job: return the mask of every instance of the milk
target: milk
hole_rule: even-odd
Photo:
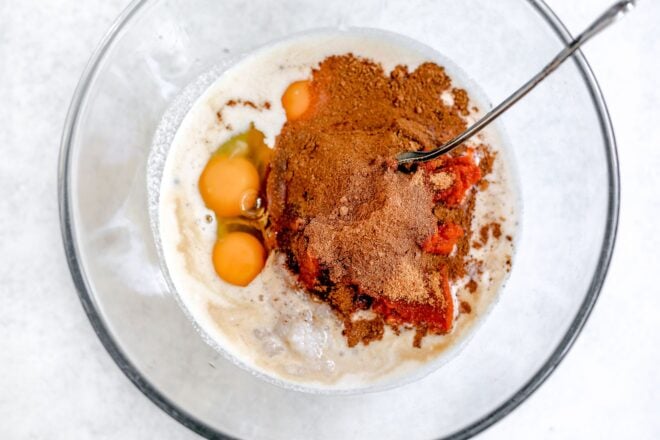
[[[485,316],[507,276],[506,261],[513,255],[513,242],[503,239],[471,251],[471,256],[485,261],[479,275],[476,266],[470,269],[480,285],[476,293],[466,292],[464,279],[451,288],[456,301],[469,300],[473,313],[458,316],[451,334],[425,336],[421,350],[412,346],[414,329],[404,330],[397,336],[387,327],[382,340],[349,348],[342,334],[342,324],[326,304],[312,300],[311,296],[295,287],[295,281],[285,268],[281,256],[272,254],[261,274],[246,288],[225,284],[215,273],[210,257],[216,238],[216,224],[201,198],[197,184],[201,172],[213,151],[232,136],[248,129],[251,122],[266,135],[266,142],[271,148],[286,119],[280,99],[287,86],[294,81],[310,78],[312,69],[328,56],[350,53],[379,62],[388,73],[397,65],[405,64],[411,72],[421,63],[431,61],[445,67],[455,86],[467,89],[472,105],[479,106],[478,91],[451,62],[429,48],[397,35],[380,31],[355,29],[340,31],[320,31],[292,37],[269,45],[247,55],[223,71],[196,101],[183,119],[170,145],[156,147],[168,149],[159,189],[149,195],[157,204],[154,226],[166,277],[178,300],[204,339],[234,363],[278,385],[313,392],[352,392],[390,387],[418,378],[435,369],[457,352],[466,337]],[[500,222],[503,235],[516,235],[516,195],[504,145],[494,128],[488,128],[472,142],[487,142],[498,154],[488,189],[478,194],[473,222],[473,231],[493,221]],[[253,102],[258,108],[243,105],[225,106],[228,100],[239,100]],[[474,111],[467,119],[471,123],[480,114]],[[162,161],[155,160],[150,166],[163,167]]]

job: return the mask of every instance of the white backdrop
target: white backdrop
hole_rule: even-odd
[[[0,438],[193,439],[198,437],[166,415],[139,392],[118,369],[95,336],[78,301],[64,258],[58,223],[56,184],[59,140],[68,104],[83,68],[98,41],[129,0],[60,0],[56,2],[0,0]],[[606,285],[586,327],[568,356],[545,384],[515,412],[478,437],[486,440],[520,438],[551,439],[613,438],[660,439],[660,288],[652,278],[660,268],[660,235],[654,229],[660,222],[660,45],[660,1],[640,0],[638,10],[588,44],[584,51],[603,90],[612,117],[619,146],[622,187],[621,219],[616,250]],[[547,0],[573,33],[577,33],[613,0]]]

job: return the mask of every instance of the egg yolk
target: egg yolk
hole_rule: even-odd
[[[258,191],[260,182],[258,171],[252,163],[246,159],[241,157],[230,158],[219,156],[215,156],[208,162],[199,179],[199,189],[202,197],[207,207],[215,212],[218,217],[235,217],[241,215],[241,204],[246,194]]]
[[[225,236],[218,240],[214,246],[212,259],[216,273],[226,282],[239,286],[247,286],[261,271],[265,262],[265,250],[259,240],[249,233],[243,232],[230,232]]]
[[[286,113],[287,119],[292,121],[300,118],[308,109],[311,103],[312,98],[311,97],[310,82],[305,80],[295,82],[289,85],[282,97],[282,104]]]

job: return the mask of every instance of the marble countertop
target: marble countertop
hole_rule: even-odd
[[[0,438],[15,439],[62,438],[135,439],[139,438],[190,439],[199,438],[165,414],[138,391],[115,365],[95,335],[79,303],[65,261],[60,236],[57,207],[57,161],[60,136],[69,101],[84,66],[97,43],[128,0],[57,1],[26,0],[19,2],[0,1],[0,180],[0,395]],[[660,438],[660,318],[660,289],[650,275],[660,268],[660,234],[655,233],[660,211],[660,127],[658,106],[660,102],[660,43],[656,27],[660,20],[660,1],[640,0],[639,10],[592,42],[584,50],[599,81],[608,104],[617,137],[621,164],[622,200],[618,242],[607,281],[597,305],[577,343],[547,382],[521,407],[478,437],[482,439]],[[612,0],[547,0],[572,31],[579,31]]]

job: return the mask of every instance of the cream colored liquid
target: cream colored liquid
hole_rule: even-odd
[[[158,230],[168,274],[180,300],[208,342],[237,364],[282,385],[321,392],[365,389],[392,386],[421,376],[436,368],[454,352],[477,321],[485,315],[507,275],[506,262],[513,254],[513,243],[507,240],[493,241],[470,255],[483,262],[481,275],[475,266],[471,271],[480,284],[476,292],[468,293],[462,281],[453,287],[456,299],[470,302],[473,312],[459,315],[452,333],[444,336],[426,336],[421,349],[412,347],[414,331],[406,329],[398,336],[387,328],[383,340],[349,349],[341,333],[342,325],[326,304],[313,301],[309,295],[297,289],[278,255],[271,255],[264,270],[249,286],[242,288],[226,284],[215,275],[210,256],[215,241],[216,224],[206,219],[214,214],[206,208],[199,194],[197,184],[200,173],[213,151],[233,135],[246,130],[252,121],[265,135],[270,147],[286,119],[279,99],[292,81],[309,78],[312,69],[327,56],[350,53],[380,62],[388,73],[397,64],[406,64],[411,71],[422,62],[433,61],[446,67],[456,86],[465,88],[472,97],[471,89],[456,76],[459,72],[434,52],[393,34],[355,30],[318,32],[276,43],[251,54],[224,72],[194,104],[175,135],[163,171],[158,212]],[[477,196],[473,231],[492,221],[500,222],[503,235],[514,235],[516,226],[515,196],[505,154],[498,154],[488,189]],[[502,151],[500,140],[491,129],[474,142],[488,142],[495,151]],[[225,103],[232,99],[271,104],[270,109],[243,106],[225,107]]]

